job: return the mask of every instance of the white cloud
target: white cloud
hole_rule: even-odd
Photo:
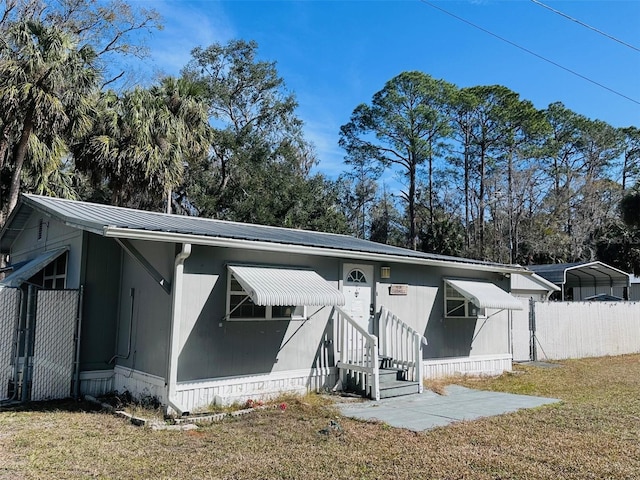
[[[333,179],[337,178],[345,169],[343,162],[344,156],[344,152],[337,144],[339,126],[332,123],[326,123],[314,121],[306,121],[304,129],[306,139],[310,141],[314,144],[319,162],[318,166],[314,170],[320,172]]]
[[[194,2],[164,0],[159,2],[154,2],[153,7],[163,16],[164,30],[155,33],[150,42],[151,50],[151,56],[154,60],[152,68],[158,72],[173,75],[177,75],[190,59],[190,53],[192,49],[198,46],[206,47],[215,42],[225,43],[235,36],[235,29],[225,12],[221,3],[216,1]]]

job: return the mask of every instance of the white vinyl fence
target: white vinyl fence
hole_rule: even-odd
[[[537,360],[577,358],[640,353],[640,302],[535,302],[534,307],[535,350]]]

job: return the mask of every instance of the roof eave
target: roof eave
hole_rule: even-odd
[[[23,230],[33,209],[30,205],[25,205],[21,200],[13,210],[4,223],[0,232],[0,252],[4,254],[10,253],[10,246],[18,235],[17,234],[12,238],[6,239],[7,233],[10,230]],[[21,224],[17,225],[13,225],[16,220],[16,218],[21,219]],[[23,211],[28,208],[26,215]]]
[[[21,199],[24,204],[49,216],[57,219],[69,227],[76,228],[98,234],[103,236],[104,226],[96,222],[79,222],[74,220],[70,217],[48,207],[34,200],[27,195],[21,195]]]
[[[560,291],[561,289],[560,287],[543,277],[539,275],[534,272],[533,271],[531,276],[533,280],[545,287],[547,287],[553,291]]]
[[[369,261],[385,261],[397,263],[456,268],[462,268],[477,271],[500,273],[530,273],[520,266],[494,265],[467,263],[463,261],[457,262],[406,256],[310,246],[219,237],[213,237],[190,234],[124,228],[112,226],[104,226],[101,235],[114,238],[124,238],[135,240],[160,241],[178,243],[188,243],[196,245],[207,246],[246,248],[255,250],[286,253],[310,254],[318,256],[348,258]]]

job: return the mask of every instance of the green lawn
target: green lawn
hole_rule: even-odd
[[[120,418],[91,410],[89,405],[68,403],[42,405],[28,409],[0,411],[0,479],[36,478],[153,478],[324,479],[331,478],[404,479],[432,478],[455,479],[557,479],[640,479],[640,355],[561,362],[561,369],[517,368],[516,373],[493,379],[469,379],[458,383],[477,388],[561,398],[563,403],[472,422],[464,422],[418,434],[378,424],[365,423],[340,417],[322,398],[314,396],[289,401],[286,411],[271,408],[190,431],[156,431],[132,426]],[[329,434],[319,433],[335,419],[342,429],[329,429]]]

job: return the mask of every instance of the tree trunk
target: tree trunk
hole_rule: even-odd
[[[415,206],[416,188],[416,160],[411,157],[410,162],[409,177],[410,175],[409,196],[408,200],[409,202],[410,231],[410,245],[412,250],[417,250],[417,226]]]
[[[434,224],[433,217],[434,219],[433,211],[434,207],[433,206],[433,196],[434,198],[433,189],[433,161],[432,146],[432,142],[430,141],[428,162],[429,166],[429,174],[428,172],[429,178],[429,223],[430,229],[433,233],[433,222]]]
[[[34,107],[32,106],[27,111],[21,135],[14,154],[14,169],[11,181],[8,202],[4,210],[7,217],[16,206],[20,192],[21,184],[21,173],[28,148],[28,144],[34,125]]]
[[[626,191],[626,187],[628,171],[630,163],[630,154],[627,150],[624,155],[624,161],[622,171],[622,191],[624,192]]]
[[[465,138],[464,153],[464,185],[465,207],[465,226],[466,246],[468,252],[471,246],[470,210],[470,172],[469,149],[469,142],[468,138]]]
[[[508,177],[507,187],[508,201],[508,206],[509,214],[508,212],[509,230],[509,258],[511,264],[515,263],[515,249],[516,245],[514,245],[515,238],[514,231],[514,217],[513,186],[513,151],[510,151],[508,158],[508,169],[507,173]]]
[[[479,239],[478,250],[480,258],[484,260],[485,254],[485,234],[485,198],[486,164],[486,157],[485,146],[482,144],[480,154],[479,177],[478,206],[478,217]]]
[[[8,125],[5,125],[0,136],[0,172],[4,168],[9,145],[9,139],[8,137],[10,129]]]

